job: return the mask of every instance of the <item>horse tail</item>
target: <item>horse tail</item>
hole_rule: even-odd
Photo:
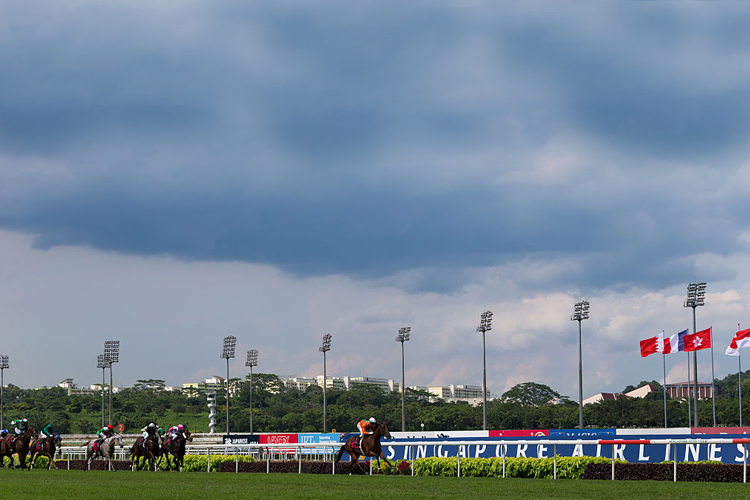
[[[340,449],[337,454],[336,458],[335,463],[338,463],[340,460],[345,450],[346,444],[346,442]]]

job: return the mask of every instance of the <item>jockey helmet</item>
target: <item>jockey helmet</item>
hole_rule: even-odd
[[[151,422],[148,426],[148,428],[153,429],[157,426],[152,422],[152,424]]]
[[[372,416],[369,420],[369,422],[374,424],[376,423],[376,419],[373,417]]]
[[[181,424],[180,423],[177,427],[180,431],[184,430],[184,426]]]
[[[114,428],[112,424],[109,424],[107,428],[110,430],[113,430]]]

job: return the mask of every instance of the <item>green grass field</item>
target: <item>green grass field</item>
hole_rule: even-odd
[[[664,498],[674,499],[705,498],[739,499],[750,498],[750,484],[693,483],[560,480],[553,480],[388,476],[333,476],[288,474],[174,473],[149,473],[82,471],[49,471],[44,470],[24,471],[2,469],[0,473],[0,497],[18,499],[54,498],[59,499],[228,499],[258,498],[265,499],[371,498],[378,499],[433,499],[497,498],[600,499],[641,499]]]

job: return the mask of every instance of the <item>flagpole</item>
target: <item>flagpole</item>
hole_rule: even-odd
[[[715,378],[714,369],[714,353],[713,342],[712,327],[709,327],[709,336],[711,344],[711,357],[712,377],[711,381],[712,395],[713,417],[713,427],[716,427],[716,416],[715,393],[715,387],[714,383]]]
[[[666,385],[666,370],[665,359],[665,355],[662,351],[663,367],[663,388],[664,410],[664,418],[665,428],[669,427],[668,426],[667,421],[667,408]]]
[[[742,400],[741,377],[742,372],[741,367],[741,349],[738,348],[738,378],[739,400],[739,424],[742,428]],[[740,330],[740,325],[738,322],[738,333]]]
[[[690,382],[690,353],[687,353],[688,357],[688,391],[687,395],[688,399],[688,427],[693,427],[693,416],[691,408],[690,400],[692,399],[692,395],[690,389],[693,387]]]

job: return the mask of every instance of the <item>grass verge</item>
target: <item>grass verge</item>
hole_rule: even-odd
[[[742,499],[750,497],[750,484],[702,483],[675,483],[651,481],[603,481],[479,478],[418,477],[402,476],[331,476],[290,474],[170,473],[77,471],[15,470],[0,470],[0,483],[6,495],[17,500],[45,498],[90,500],[126,499],[130,500],[215,499],[220,498],[307,499],[364,497],[369,496],[380,499],[429,499],[502,498],[608,499],[651,499],[660,497],[674,499],[703,498]]]

